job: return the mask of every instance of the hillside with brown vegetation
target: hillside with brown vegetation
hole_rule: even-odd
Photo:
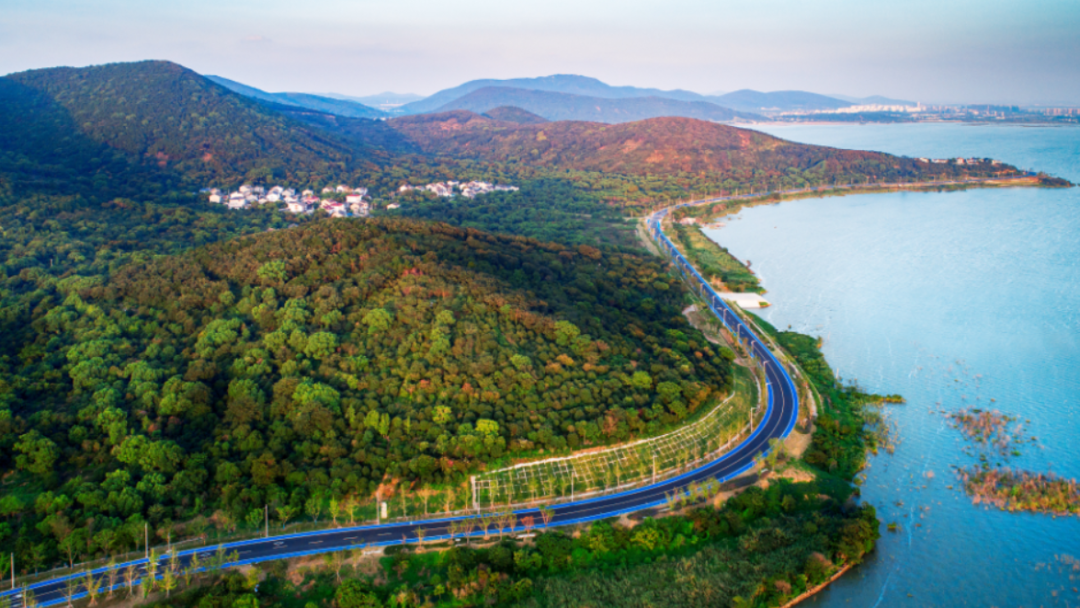
[[[710,175],[744,181],[765,176],[789,176],[796,171],[808,182],[869,176],[881,179],[897,179],[989,174],[994,171],[1009,173],[1016,169],[1002,165],[935,165],[877,152],[854,151],[795,143],[759,132],[696,119],[667,117],[612,125],[592,122],[564,121],[529,125],[491,119],[471,112],[457,111],[393,119],[389,123],[426,153],[443,156],[525,164],[550,168],[636,175],[676,173]]]

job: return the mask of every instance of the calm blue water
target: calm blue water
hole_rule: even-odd
[[[959,435],[936,410],[978,405],[1017,414],[1040,443],[1006,464],[1080,478],[1080,190],[1014,189],[951,193],[877,194],[800,201],[749,209],[710,235],[742,259],[751,259],[774,305],[761,314],[774,325],[824,337],[824,354],[840,375],[878,393],[902,393],[909,403],[887,409],[901,436],[895,455],[876,456],[867,472],[862,498],[876,506],[882,521],[899,523],[899,533],[885,532],[875,556],[809,603],[830,606],[1080,606],[1080,564],[1073,570],[1071,558],[1080,558],[1080,519],[1006,513],[974,506],[960,490],[949,464],[971,464]],[[930,157],[988,156],[1080,182],[1080,129],[936,125],[776,127],[767,131],[795,141]]]

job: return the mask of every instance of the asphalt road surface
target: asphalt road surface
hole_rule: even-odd
[[[798,413],[798,396],[791,378],[764,344],[720,298],[660,230],[660,221],[671,209],[665,209],[652,215],[647,222],[657,241],[726,327],[747,347],[747,351],[764,364],[768,389],[768,405],[763,420],[755,420],[756,427],[750,437],[712,462],[679,476],[639,489],[587,500],[551,505],[554,513],[548,527],[598,520],[665,504],[666,495],[683,490],[691,483],[711,479],[726,481],[753,467],[755,458],[769,451],[769,439],[786,437],[794,426]],[[342,550],[418,542],[418,532],[422,530],[424,542],[449,539],[451,522],[469,518],[465,517],[415,521],[301,533],[224,544],[227,553],[238,555],[228,565],[233,566]],[[86,596],[86,588],[78,581],[86,572],[35,583],[28,587],[37,606],[53,606]],[[197,554],[204,565],[213,558],[217,546],[178,552],[181,569],[186,568],[193,554]],[[538,529],[543,527],[539,509],[516,510],[517,520],[514,530],[504,529],[503,533],[522,532],[521,518],[532,515]],[[10,598],[12,608],[23,608],[25,588],[0,593]],[[134,564],[140,579],[146,576],[147,559],[117,565],[120,570]],[[106,569],[100,568],[89,573],[103,581],[101,588],[107,590]],[[159,557],[158,579],[165,569],[169,554]],[[479,524],[470,532],[470,537],[484,536]],[[122,575],[117,578],[117,589],[126,586]],[[725,199],[712,199],[691,204]]]

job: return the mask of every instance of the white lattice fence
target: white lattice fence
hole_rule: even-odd
[[[478,509],[529,504],[537,501],[550,502],[575,499],[645,484],[678,473],[712,455],[733,447],[741,437],[749,433],[750,411],[756,404],[755,392],[748,386],[742,386],[700,419],[667,434],[607,448],[568,456],[521,464],[476,475],[472,480],[474,507]],[[752,380],[741,379],[736,382],[746,383]]]

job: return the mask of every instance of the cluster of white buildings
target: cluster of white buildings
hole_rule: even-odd
[[[411,191],[427,191],[442,197],[451,197],[458,193],[467,198],[472,198],[478,195],[496,191],[518,191],[519,187],[513,186],[496,185],[486,182],[472,181],[468,182],[448,181],[429,184],[421,186],[402,185],[399,189],[400,194]]]
[[[304,213],[312,213],[319,208],[334,217],[367,216],[370,210],[369,205],[364,199],[367,194],[367,188],[356,188],[340,185],[335,188],[324,188],[322,192],[330,197],[325,198],[318,196],[311,190],[305,190],[299,193],[293,189],[276,186],[268,190],[261,186],[242,185],[238,190],[227,194],[216,188],[209,189],[209,202],[226,205],[231,209],[244,209],[258,205],[283,203],[287,211],[297,214]],[[345,200],[335,200],[340,195]]]
[[[917,160],[924,163],[937,164],[947,164],[952,163],[958,165],[976,165],[989,162],[993,165],[1002,165],[1001,161],[987,158],[965,158],[960,157],[953,159],[940,159],[918,158]]]

